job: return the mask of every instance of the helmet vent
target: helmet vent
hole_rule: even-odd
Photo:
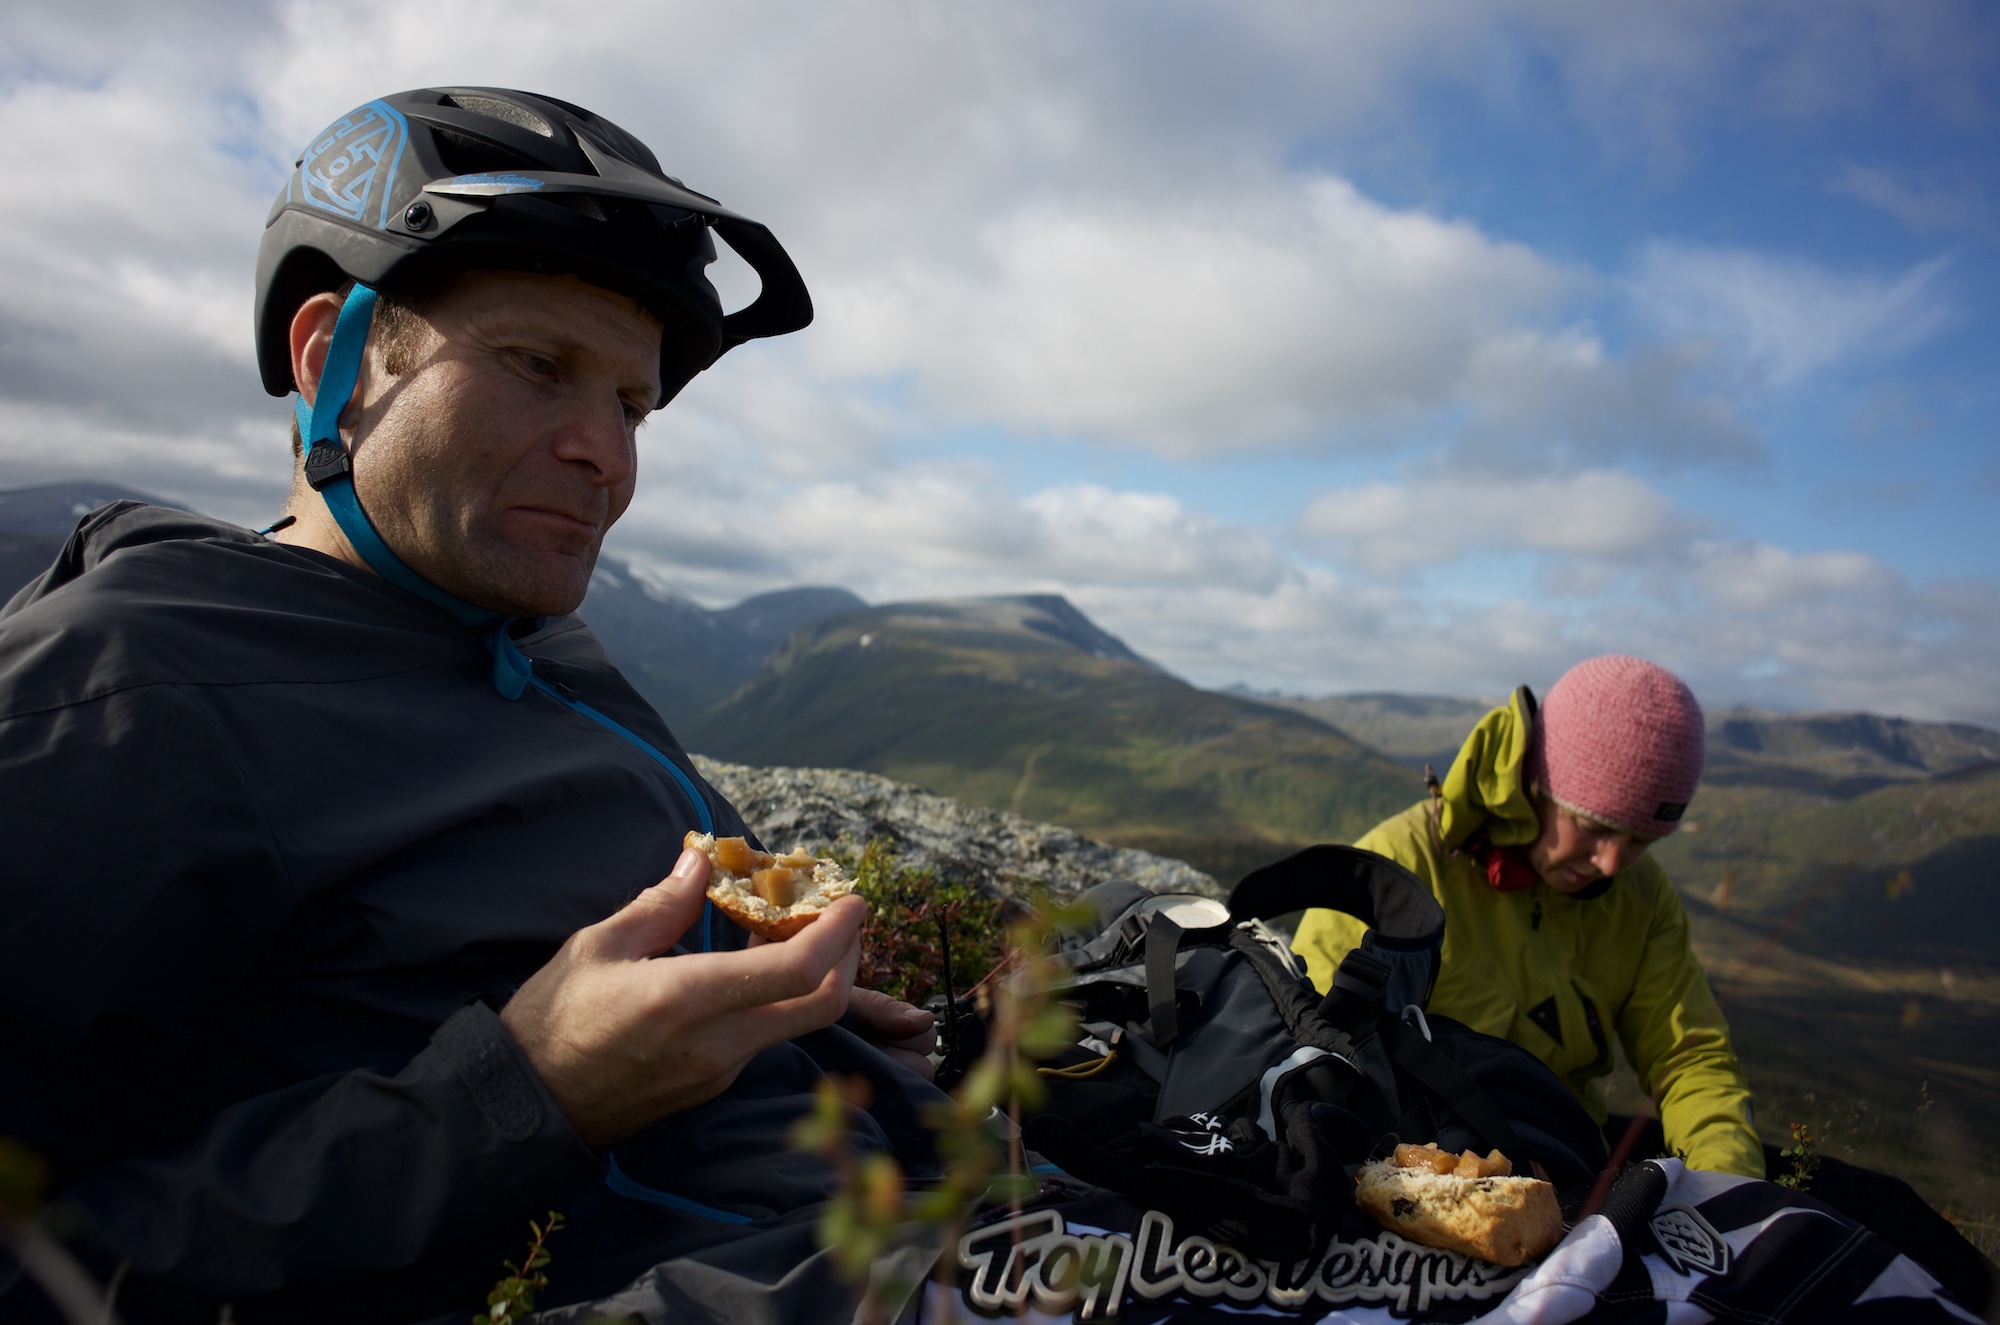
[[[597,198],[584,194],[547,193],[540,196],[541,201],[557,205],[599,221],[606,221],[610,219],[604,207]]]
[[[454,93],[445,97],[442,104],[451,105],[478,114],[501,120],[531,131],[545,138],[554,138],[554,130],[546,121],[527,108],[516,103],[498,98],[465,93]]]
[[[537,163],[506,147],[472,135],[441,126],[433,126],[432,131],[442,164],[453,174],[462,175],[535,168]]]

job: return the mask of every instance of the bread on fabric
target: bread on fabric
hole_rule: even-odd
[[[743,837],[720,838],[690,830],[684,837],[684,848],[701,850],[712,864],[706,896],[742,928],[767,939],[780,940],[791,937],[813,921],[833,901],[854,891],[854,884],[834,860],[814,857],[802,847],[780,856],[751,847]]]
[[[1511,1165],[1496,1151],[1483,1160],[1469,1151],[1462,1159],[1428,1147],[1402,1146],[1395,1157],[1363,1166],[1357,1177],[1355,1203],[1389,1230],[1420,1244],[1456,1251],[1500,1266],[1517,1267],[1545,1254],[1562,1239],[1562,1217],[1551,1183],[1534,1178],[1511,1176]]]

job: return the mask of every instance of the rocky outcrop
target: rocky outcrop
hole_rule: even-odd
[[[1093,841],[1070,830],[976,807],[874,774],[836,769],[755,768],[694,756],[699,770],[732,802],[766,845],[780,850],[801,843],[818,849],[837,844],[857,848],[872,838],[887,837],[896,843],[899,862],[1016,898],[1038,883],[1059,898],[1067,898],[1098,882],[1128,879],[1155,891],[1224,895],[1216,880],[1180,861]]]

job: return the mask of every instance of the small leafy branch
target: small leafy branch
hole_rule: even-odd
[[[1003,962],[974,994],[987,1026],[986,1047],[952,1092],[925,1114],[945,1173],[942,1180],[911,1197],[905,1176],[893,1157],[880,1152],[854,1156],[847,1111],[866,1105],[865,1086],[850,1082],[821,1082],[816,1111],[794,1128],[793,1145],[828,1158],[839,1182],[818,1229],[821,1244],[833,1249],[837,1271],[863,1297],[863,1316],[875,1320],[917,1285],[870,1281],[876,1264],[892,1246],[931,1228],[949,1247],[967,1213],[979,1203],[1019,1202],[1034,1190],[1018,1141],[1021,1111],[1039,1106],[1046,1094],[1034,1063],[1075,1041],[1075,1013],[1054,998],[1064,969],[1048,954],[1050,934],[1061,918],[1043,904],[1006,931]]]
[[[563,1215],[551,1210],[545,1223],[529,1222],[530,1240],[525,1258],[519,1265],[510,1260],[503,1263],[507,1273],[487,1296],[488,1311],[473,1317],[475,1325],[510,1325],[521,1320],[534,1309],[535,1294],[548,1286],[548,1276],[542,1272],[552,1259],[546,1248],[548,1238],[563,1227]]]
[[[49,1171],[47,1162],[39,1154],[12,1138],[0,1136],[0,1219],[26,1220],[34,1218],[42,1207]]]
[[[1776,1179],[1777,1185],[1803,1192],[1807,1191],[1821,1164],[1817,1142],[1808,1123],[1794,1122],[1790,1124],[1793,1144],[1780,1150],[1780,1157],[1791,1162],[1793,1171]]]
[[[0,1136],[0,1253],[12,1259],[24,1274],[38,1285],[64,1319],[74,1325],[117,1325],[116,1294],[125,1269],[121,1266],[107,1286],[100,1286],[46,1227],[45,1196],[50,1174],[49,1164],[41,1155],[13,1138]]]
[[[909,869],[898,864],[892,841],[877,837],[866,844],[859,856],[842,859],[871,910],[862,935],[862,960],[856,983],[921,1007],[939,989],[944,966],[943,940],[948,940],[954,971],[970,985],[1000,964],[1007,933],[1005,903],[970,885],[936,878],[931,869]]]

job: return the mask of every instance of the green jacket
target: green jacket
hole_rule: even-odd
[[[1595,898],[1570,897],[1538,882],[1532,888],[1503,893],[1490,885],[1475,851],[1452,856],[1438,842],[1460,847],[1483,828],[1495,846],[1526,845],[1539,833],[1523,770],[1533,703],[1518,691],[1512,702],[1487,714],[1467,740],[1444,783],[1438,835],[1433,833],[1429,803],[1420,804],[1376,827],[1356,844],[1400,862],[1430,884],[1447,914],[1442,966],[1429,1009],[1530,1049],[1552,1068],[1601,1123],[1606,1115],[1600,1085],[1615,1063],[1609,1036],[1614,1030],[1647,1093],[1658,1103],[1668,1145],[1696,1168],[1762,1178],[1764,1154],[1751,1122],[1750,1093],[1719,1008],[1691,949],[1688,919],[1658,863],[1644,856]],[[1326,991],[1341,957],[1360,942],[1365,926],[1342,913],[1320,909],[1306,912],[1293,944],[1318,989]]]

